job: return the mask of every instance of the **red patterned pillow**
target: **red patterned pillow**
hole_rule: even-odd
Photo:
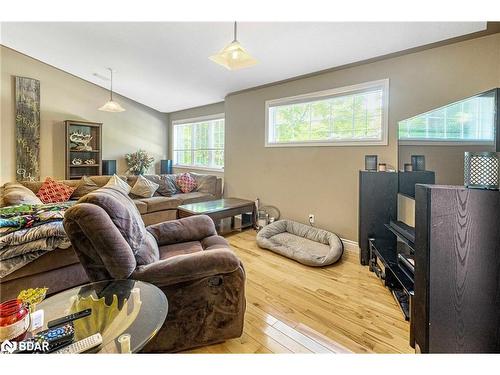
[[[40,188],[36,195],[38,196],[43,203],[52,203],[63,202],[68,201],[70,197],[76,188],[77,187],[71,187],[62,183],[56,181],[49,177],[47,177]]]
[[[188,193],[192,191],[197,187],[196,180],[188,173],[182,173],[177,177],[176,182],[178,186],[183,193]]]

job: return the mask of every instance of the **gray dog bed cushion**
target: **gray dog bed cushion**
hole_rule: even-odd
[[[257,233],[257,244],[262,248],[267,249],[284,256],[295,260],[303,264],[310,266],[324,266],[332,264],[338,261],[341,257],[343,253],[343,246],[342,242],[338,236],[331,232],[289,220],[279,220],[266,226]]]

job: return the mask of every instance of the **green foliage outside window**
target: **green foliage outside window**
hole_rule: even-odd
[[[174,125],[174,145],[173,149],[174,155],[174,163],[177,165],[220,169],[224,169],[224,119],[214,119],[205,121]]]
[[[381,89],[300,103],[272,106],[269,112],[269,120],[270,130],[269,139],[270,143],[294,143],[322,141],[380,140],[382,135],[382,97],[383,93]]]

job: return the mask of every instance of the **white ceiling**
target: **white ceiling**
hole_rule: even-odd
[[[114,22],[96,23],[1,23],[1,43],[7,46],[101,86],[108,87],[109,82],[93,75],[107,76],[106,66],[116,70],[114,83],[115,91],[125,96],[163,112],[169,112],[222,101],[228,93],[411,48],[486,29],[486,22],[430,22],[416,23],[373,22],[353,23],[288,22],[282,23],[246,22],[238,25],[238,40],[260,63],[256,66],[237,71],[229,71],[209,60],[208,56],[217,52],[232,40],[232,24],[228,22],[170,22],[152,23]]]

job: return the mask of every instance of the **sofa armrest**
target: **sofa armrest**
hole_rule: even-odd
[[[159,246],[192,241],[200,241],[207,237],[218,234],[216,232],[215,226],[211,218],[205,215],[198,215],[176,220],[168,221],[148,226],[147,229],[155,238]]]
[[[146,265],[137,267],[131,278],[151,283],[159,287],[167,286],[217,275],[231,273],[238,269],[242,265],[237,257],[231,250],[221,248],[208,251],[201,251],[196,253],[185,255],[180,255]]]

